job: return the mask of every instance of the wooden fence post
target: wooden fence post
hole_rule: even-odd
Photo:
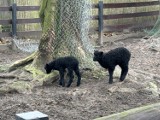
[[[103,45],[103,1],[99,1],[98,8],[98,24],[99,28],[98,26],[99,35],[98,33],[99,43],[101,45]]]
[[[17,6],[15,2],[13,5],[12,3],[12,37],[15,37],[17,34]]]

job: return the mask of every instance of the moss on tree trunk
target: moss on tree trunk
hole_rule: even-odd
[[[80,31],[79,24],[74,24],[74,19],[70,21],[68,25],[62,23],[62,21],[54,21],[55,16],[59,17],[59,13],[54,13],[55,5],[56,4],[58,4],[59,0],[42,0],[41,3],[40,15],[42,22],[42,26],[43,32],[42,37],[40,40],[40,42],[38,50],[29,56],[24,59],[17,61],[10,66],[9,71],[14,71],[17,69],[21,69],[21,71],[25,71],[26,74],[30,73],[29,77],[33,79],[29,83],[32,87],[37,84],[39,85],[46,84],[50,84],[54,81],[58,79],[58,73],[59,72],[55,71],[50,74],[45,74],[44,68],[45,64],[58,57],[72,55],[76,57],[80,62],[80,67],[83,68],[89,67],[90,68],[94,68],[94,64],[92,60],[91,53],[89,53],[84,45],[82,38],[79,33]],[[71,35],[70,33],[74,33],[74,37],[68,37]],[[65,16],[62,17],[64,18],[59,18],[60,19],[65,21]],[[68,28],[72,30],[71,31],[69,34],[68,32]],[[73,15],[77,15],[75,13],[78,12],[77,9]],[[70,11],[72,12],[72,7]],[[60,7],[64,7],[66,6],[62,6]],[[58,37],[61,36],[63,37]]]

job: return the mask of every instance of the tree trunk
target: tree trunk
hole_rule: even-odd
[[[82,64],[80,64],[82,68],[94,68],[94,64],[92,60],[93,46],[90,44],[88,36],[89,26],[90,10],[89,1],[91,0],[80,0],[82,1],[76,0],[56,0],[55,9],[53,20],[53,27],[55,34],[55,41],[53,44],[53,56],[58,57],[71,55],[76,57],[80,62]]]
[[[44,68],[45,64],[52,60],[57,59],[55,58],[65,56],[69,56],[71,55],[76,57],[80,62],[80,68],[87,68],[94,69],[94,65],[91,52],[93,52],[93,48],[88,40],[88,32],[87,34],[88,27],[85,32],[81,29],[85,29],[86,24],[84,23],[86,18],[84,20],[83,18],[85,12],[83,11],[84,7],[84,5],[87,5],[84,0],[83,0],[79,2],[79,0],[46,0],[41,1],[40,17],[42,20],[41,27],[42,25],[43,32],[42,39],[41,37],[40,42],[38,50],[30,56],[13,64],[10,68],[9,70],[12,71],[18,68],[19,68],[23,67],[25,71],[26,71],[32,74],[33,78],[33,79],[42,81],[46,83],[46,80],[51,81],[49,82],[50,84],[53,80],[57,80],[58,73],[53,71],[51,75],[44,74]]]

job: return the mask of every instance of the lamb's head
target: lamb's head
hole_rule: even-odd
[[[104,52],[95,50],[94,53],[93,61],[100,61],[102,59],[103,53]]]
[[[51,73],[52,69],[50,65],[48,64],[46,64],[44,68],[45,69],[47,74]]]

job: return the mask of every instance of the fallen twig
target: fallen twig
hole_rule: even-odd
[[[34,53],[31,55],[21,60],[17,61],[10,66],[9,68],[9,72],[10,72],[17,69],[18,67],[31,63],[35,57],[37,53],[36,51],[35,53]]]
[[[0,74],[0,78],[3,79],[13,79],[18,78],[18,76],[7,74]]]

